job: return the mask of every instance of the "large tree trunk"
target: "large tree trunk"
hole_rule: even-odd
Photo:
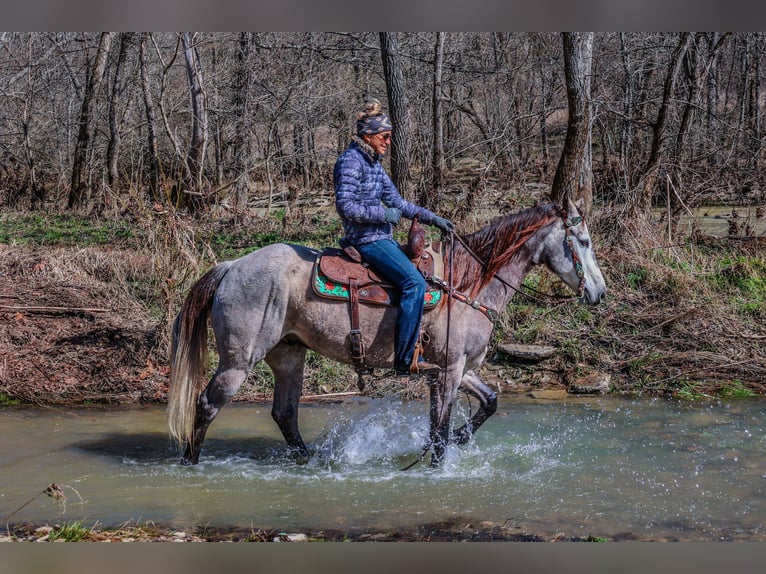
[[[181,35],[190,92],[192,114],[191,137],[186,161],[187,165],[187,190],[193,198],[189,203],[194,212],[201,206],[201,202],[197,199],[200,195],[203,187],[202,180],[208,135],[208,122],[203,83],[202,69],[197,48],[190,33],[185,32]]]
[[[591,120],[591,82],[590,78],[592,61],[593,33],[562,33],[569,118],[565,142],[554,178],[551,194],[553,200],[565,206],[568,199],[575,200],[580,198],[584,199],[584,211],[589,214],[592,203],[592,172],[590,148]]]
[[[85,173],[88,153],[90,148],[91,116],[95,95],[103,79],[106,66],[108,53],[115,33],[111,32],[102,32],[99,39],[99,43],[92,66],[88,68],[84,95],[80,113],[78,137],[75,147],[67,207],[71,209],[82,204],[87,195],[87,180]]]
[[[404,80],[401,68],[397,35],[393,32],[380,32],[380,39],[381,52],[391,119],[394,128],[391,146],[391,177],[399,192],[406,197],[411,197],[411,186],[409,170],[409,153],[411,142],[411,132],[409,123],[407,99],[405,95]]]
[[[149,166],[149,194],[153,201],[157,201],[161,200],[159,191],[160,173],[160,168],[157,139],[157,135],[156,116],[150,86],[146,58],[146,43],[149,33],[143,32],[141,35],[139,46],[139,61],[142,92],[144,102],[147,128],[147,159]]]

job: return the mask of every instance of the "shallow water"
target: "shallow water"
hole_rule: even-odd
[[[226,526],[298,531],[302,529],[397,530],[444,520],[476,525],[488,520],[522,533],[693,540],[766,539],[766,401],[740,400],[687,403],[656,399],[572,398],[557,402],[503,399],[497,414],[488,421],[468,446],[449,449],[445,464],[435,470],[422,463],[405,472],[400,469],[417,459],[428,435],[427,403],[359,399],[339,405],[302,405],[300,419],[304,436],[316,453],[307,465],[297,465],[288,457],[268,405],[228,405],[212,425],[197,467],[179,466],[179,453],[165,435],[164,410],[158,406],[124,409],[15,407],[0,409],[0,515],[8,523],[76,521],[107,526],[152,521],[182,528]],[[65,505],[39,493],[55,481],[67,497]]]
[[[766,218],[757,218],[757,212],[758,204],[747,206],[730,207],[722,206],[702,206],[683,211],[680,216],[678,226],[679,238],[691,232],[693,226],[697,225],[704,234],[720,237],[725,237],[729,235],[729,222],[734,212],[741,227],[737,235],[744,236],[745,225],[752,229],[752,235],[756,237],[766,236]],[[666,207],[656,207],[652,211],[657,221],[661,220],[666,223],[667,219],[662,219],[666,212]]]

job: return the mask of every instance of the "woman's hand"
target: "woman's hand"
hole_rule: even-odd
[[[385,222],[389,223],[398,224],[401,218],[402,212],[398,208],[392,207],[387,207],[385,211]]]
[[[437,227],[446,233],[451,233],[454,229],[454,224],[450,221],[445,218],[435,216],[431,224],[436,227]]]

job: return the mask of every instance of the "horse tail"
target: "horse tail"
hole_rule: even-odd
[[[203,376],[207,368],[208,358],[207,348],[208,330],[207,326],[213,297],[220,283],[230,266],[230,261],[218,265],[210,270],[193,285],[173,323],[170,363],[170,379],[167,412],[167,420],[169,432],[172,438],[183,444],[191,441],[194,426],[197,400],[203,388]]]

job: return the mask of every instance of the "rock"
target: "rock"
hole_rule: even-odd
[[[610,390],[611,382],[611,375],[607,373],[595,373],[579,379],[569,386],[569,392],[575,394],[602,394],[606,393]]]
[[[550,358],[556,351],[555,347],[506,343],[498,345],[497,350],[515,359],[526,361],[541,361]]]
[[[288,534],[286,538],[288,542],[307,542],[308,538],[306,534],[302,533],[299,533],[295,534]]]
[[[566,389],[544,389],[540,390],[534,390],[529,393],[533,398],[537,399],[554,400],[558,400],[566,398],[568,394]]]
[[[295,533],[291,534],[281,533],[277,536],[273,537],[272,542],[308,542],[308,536],[303,533]]]

